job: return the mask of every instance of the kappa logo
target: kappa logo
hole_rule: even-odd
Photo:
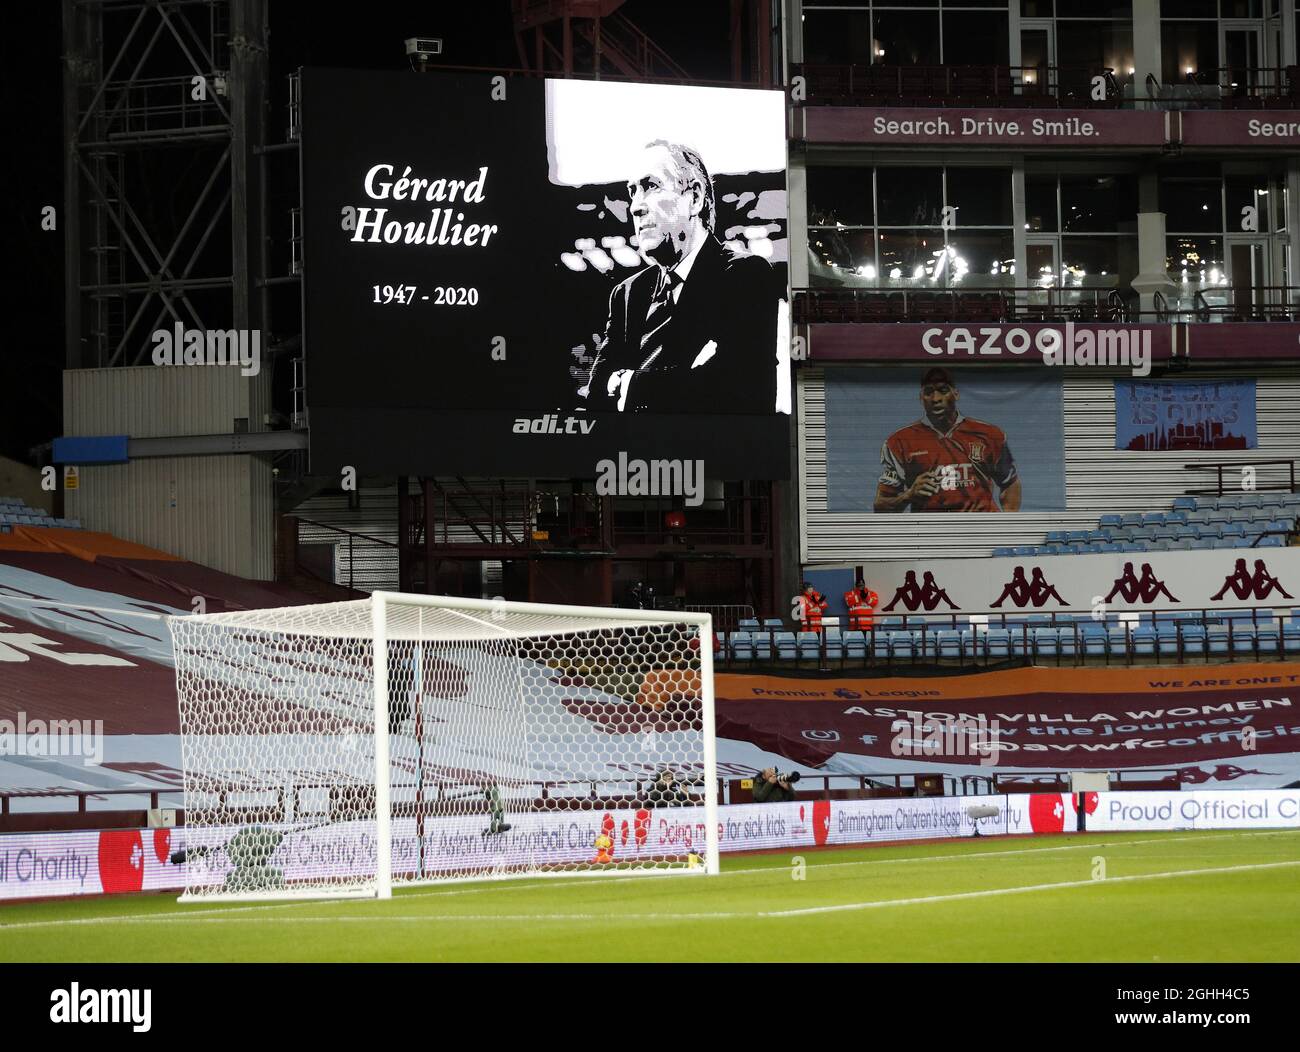
[[[1243,557],[1236,560],[1233,573],[1225,577],[1223,587],[1210,599],[1217,601],[1223,598],[1230,589],[1239,600],[1250,598],[1260,601],[1265,600],[1276,590],[1283,598],[1290,599],[1294,597],[1285,590],[1280,581],[1270,573],[1263,559],[1255,559],[1253,575],[1247,568],[1247,561]]]
[[[892,611],[901,601],[908,611],[924,610],[933,611],[942,600],[952,609],[958,609],[945,590],[938,585],[932,572],[924,571],[922,583],[918,584],[915,571],[910,570],[905,573],[904,583],[897,588],[889,604],[883,608],[884,612]]]
[[[1140,579],[1134,572],[1132,562],[1125,562],[1122,575],[1114,580],[1112,590],[1104,597],[1104,601],[1109,604],[1117,595],[1130,603],[1140,600],[1145,604],[1151,604],[1160,594],[1174,603],[1181,602],[1169,590],[1163,581],[1156,577],[1150,563],[1143,563]]]
[[[1002,592],[997,600],[990,605],[994,608],[999,608],[1009,598],[1015,607],[1022,608],[1031,603],[1036,608],[1042,607],[1049,599],[1056,599],[1059,605],[1064,606],[1068,605],[1056,589],[1046,578],[1041,568],[1033,568],[1032,573],[1032,580],[1026,580],[1024,566],[1016,566],[1013,571],[1012,579],[1004,585]]]

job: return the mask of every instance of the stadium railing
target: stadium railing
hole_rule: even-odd
[[[142,808],[112,808],[94,809],[90,805],[116,802],[122,798],[148,798],[148,808],[154,810],[164,807],[177,809],[177,824],[184,823],[183,794],[180,789],[42,789],[0,791],[0,834],[26,832],[90,829],[141,828],[148,825],[148,812]],[[62,799],[75,800],[75,810],[25,809],[24,802],[48,801]]]
[[[1179,610],[1128,610],[1095,617],[1092,612],[997,613],[969,615],[876,615],[872,629],[840,630],[837,618],[827,620],[820,632],[796,632],[768,625],[719,634],[715,648],[715,668],[723,670],[792,667],[827,672],[903,670],[920,666],[987,668],[1042,663],[1058,667],[1233,663],[1241,660],[1286,662],[1300,654],[1300,607],[1284,613],[1272,607],[1242,608],[1206,608]]]

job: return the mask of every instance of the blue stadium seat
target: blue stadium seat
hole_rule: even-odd
[[[959,630],[947,629],[937,632],[937,644],[939,658],[957,660],[963,656],[963,645],[962,634]]]
[[[904,618],[896,615],[888,615],[890,616],[879,617],[874,620],[874,623],[877,628],[882,628],[888,630],[900,628],[904,625]]]
[[[919,643],[919,633],[913,633],[905,631],[896,631],[888,634],[891,657],[896,660],[901,659],[912,659],[916,653],[916,649]]]
[[[1124,550],[1122,544],[1111,542],[1113,543],[1108,543],[1100,545],[1102,553],[1118,553]]]
[[[1262,538],[1256,546],[1262,548],[1269,547],[1267,548],[1277,547],[1279,548],[1287,546],[1285,541],[1281,536],[1271,535]]]
[[[1243,537],[1245,534],[1245,529],[1242,523],[1238,522],[1232,522],[1222,527],[1222,538],[1235,537]]]
[[[1212,523],[1216,523],[1225,524],[1231,521],[1231,515],[1230,511],[1221,509],[1210,512],[1205,521]]]
[[[1058,543],[1051,543],[1040,547],[1040,554],[1049,555],[1056,555],[1061,554],[1066,551],[1066,547]]]
[[[754,656],[757,661],[767,662],[773,660],[773,643],[776,633],[766,630],[751,633],[754,647]]]
[[[1197,505],[1195,498],[1188,496],[1182,496],[1174,499],[1172,506],[1174,510],[1195,510]]]
[[[1087,542],[1089,538],[1089,530],[1072,530],[1067,532],[1067,540],[1071,543],[1080,543]]]
[[[1142,523],[1145,527],[1147,525],[1156,526],[1165,524],[1165,515],[1161,512],[1150,512],[1142,514]]]
[[[1102,514],[1099,519],[1099,526],[1119,528],[1123,525],[1120,514]],[[1049,539],[1052,537],[1049,533]]]
[[[1140,624],[1133,627],[1131,634],[1131,640],[1134,654],[1140,656],[1154,656],[1155,646],[1157,638],[1156,630],[1148,624]]]
[[[843,632],[843,639],[846,657],[850,660],[862,660],[866,657],[867,647],[865,633],[859,629]]]
[[[1174,511],[1165,514],[1165,525],[1174,525],[1185,524],[1189,521],[1186,511]]]
[[[1166,525],[1166,526],[1157,527],[1154,533],[1155,539],[1174,540],[1180,535],[1175,527]]]
[[[1107,627],[1103,624],[1095,621],[1079,625],[1080,638],[1082,651],[1085,656],[1102,657],[1106,655],[1107,639]]]
[[[1042,657],[1056,657],[1059,652],[1059,639],[1057,629],[1048,627],[1040,627],[1032,630],[1032,646],[1035,659]]]
[[[992,555],[995,557],[1008,557],[1014,555],[1013,549],[1009,547],[997,547],[993,549]]]
[[[1294,653],[1300,651],[1300,623],[1289,622],[1283,625],[1282,632],[1283,650],[1288,653]]]
[[[1142,515],[1139,513],[1128,513],[1121,516],[1121,525],[1125,527],[1142,526]]]
[[[1046,541],[1050,543],[1056,543],[1061,544],[1068,543],[1067,531],[1057,530],[1053,530],[1046,533]]]
[[[1146,551],[1147,549],[1144,543],[1134,542],[1127,542],[1122,545],[1123,552],[1139,552]]]
[[[733,660],[740,661],[752,661],[754,657],[754,648],[751,636],[748,631],[735,631],[730,634],[729,641]]]
[[[1252,507],[1242,507],[1244,508],[1235,509],[1230,512],[1230,521],[1236,523],[1243,523],[1250,522],[1255,516],[1259,509]]]
[[[761,625],[765,629],[779,631],[784,629],[784,621],[780,618],[764,618]]]
[[[757,631],[762,627],[758,619],[740,619],[737,623],[739,629],[743,631]]]
[[[1236,547],[1236,539],[1231,537],[1212,540],[1212,548],[1217,550],[1222,549],[1231,549]]]
[[[1010,634],[1008,630],[990,628],[986,635],[986,653],[989,658],[1005,658],[1009,656],[1010,646]],[[1300,642],[1300,625],[1297,625],[1296,638]]]
[[[1249,652],[1254,650],[1256,629],[1252,624],[1237,622],[1230,627],[1230,632],[1232,639],[1232,652],[1237,653]]]
[[[816,632],[799,632],[797,636],[798,655],[800,660],[818,660],[820,656],[820,635]]]
[[[1190,524],[1182,523],[1172,527],[1174,535],[1177,539],[1190,538],[1196,538],[1198,535],[1198,527]]]
[[[797,659],[798,650],[795,633],[790,631],[780,631],[773,634],[773,638],[777,659],[784,661],[793,661]]]
[[[1207,638],[1209,655],[1223,655],[1228,653],[1229,649],[1228,626],[1221,624],[1212,624],[1207,627]]]
[[[1279,628],[1276,622],[1260,623],[1255,629],[1257,648],[1260,653],[1277,653],[1279,644]]]
[[[1206,646],[1206,629],[1204,625],[1187,622],[1179,625],[1184,654],[1204,655]]]

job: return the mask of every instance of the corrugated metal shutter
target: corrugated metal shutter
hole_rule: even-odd
[[[1259,447],[1254,450],[1203,452],[1138,453],[1114,450],[1114,378],[1132,378],[1122,370],[1065,371],[1063,392],[1066,457],[1066,512],[1021,514],[875,515],[871,513],[831,513],[826,510],[827,485],[824,373],[816,367],[798,371],[801,478],[801,553],[804,563],[854,563],[870,558],[985,557],[997,546],[1043,544],[1047,530],[1092,528],[1101,513],[1168,510],[1173,499],[1191,489],[1215,486],[1214,472],[1184,470],[1184,464],[1281,459],[1300,461],[1300,370],[1283,370],[1257,375],[1257,416]],[[1287,481],[1286,467],[1259,468],[1257,485]],[[1240,379],[1251,374],[1197,371],[1195,379]]]
[[[270,457],[262,455],[226,455],[218,456],[141,458],[126,464],[82,467],[80,489],[65,493],[66,515],[80,519],[84,526],[156,548],[241,577],[269,580],[274,574],[273,489]],[[63,373],[64,433],[70,436],[126,434],[134,438],[144,438],[233,433],[236,420],[246,420],[248,432],[263,432],[270,387],[270,369],[246,378],[234,367],[143,367],[67,370]]]

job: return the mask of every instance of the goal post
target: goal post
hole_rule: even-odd
[[[703,613],[581,607],[380,592],[353,602],[171,618],[184,768],[185,817],[178,860],[185,872],[183,901],[341,896],[389,897],[394,886],[450,881],[618,873],[717,873],[719,860],[711,617]]]

